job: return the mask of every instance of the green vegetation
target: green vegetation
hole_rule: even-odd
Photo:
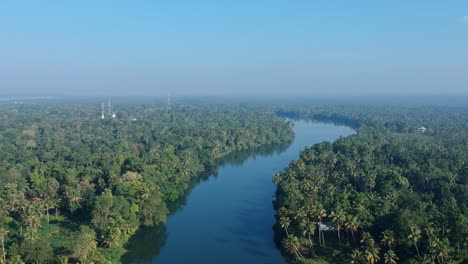
[[[168,211],[166,204],[183,196],[195,176],[206,169],[215,166],[217,160],[230,153],[255,147],[286,142],[293,138],[291,124],[271,114],[233,106],[199,105],[176,106],[171,110],[151,105],[117,105],[117,118],[99,119],[101,109],[91,104],[62,105],[28,104],[2,104],[0,108],[0,153],[1,157],[0,176],[0,234],[1,250],[0,263],[65,263],[69,262],[92,263],[118,263],[125,250],[124,245],[140,226],[153,226],[165,221]]]
[[[324,142],[305,149],[297,160],[292,161],[285,171],[276,175],[274,180],[278,185],[276,202],[277,218],[276,234],[285,253],[291,257],[292,262],[305,263],[466,263],[468,259],[468,195],[468,110],[464,108],[420,107],[335,106],[319,107],[296,106],[277,109],[278,114],[294,118],[302,118],[346,124],[355,128],[358,134],[340,139],[333,143]],[[420,126],[428,127],[425,132],[417,131]],[[323,228],[318,227],[319,222],[324,224]]]

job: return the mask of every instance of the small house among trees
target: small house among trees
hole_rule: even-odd
[[[319,230],[324,231],[333,231],[334,229],[333,224],[330,222],[318,222],[318,224]]]
[[[425,133],[427,130],[427,128],[423,126],[422,126],[418,128],[418,131],[422,133]]]

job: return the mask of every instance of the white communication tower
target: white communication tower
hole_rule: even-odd
[[[101,105],[101,119],[105,119],[104,108],[104,102],[102,102]]]

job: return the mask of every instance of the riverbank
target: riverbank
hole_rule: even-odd
[[[346,127],[300,121],[295,121],[295,138],[290,146],[256,152],[240,152],[230,157],[200,184],[196,185],[190,192],[187,198],[168,219],[167,223],[156,228],[146,229],[138,233],[135,238],[124,263],[169,263],[197,262],[202,263],[213,263],[222,261],[224,263],[284,263],[285,261],[275,244],[273,238],[274,211],[272,205],[275,190],[275,186],[272,182],[272,175],[282,170],[291,160],[296,158],[303,148],[322,141],[332,141],[339,137],[351,134],[352,130]]]
[[[329,118],[334,121],[355,124],[358,129],[357,135],[340,139],[332,143],[321,143],[306,149],[280,173],[275,176],[275,181],[278,185],[276,196],[276,233],[283,251],[295,263],[396,263],[446,263],[451,262],[460,263],[468,257],[466,247],[467,227],[465,219],[466,189],[466,169],[463,165],[467,159],[467,121],[466,108],[379,106],[355,107],[332,106],[310,107],[296,107],[296,111],[282,111],[290,116],[317,119]]]

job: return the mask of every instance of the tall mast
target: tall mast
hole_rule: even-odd
[[[105,112],[104,107],[104,102],[102,102],[101,105],[101,119],[105,119],[104,110]]]
[[[108,102],[108,117],[111,117],[112,116],[111,105],[111,100],[109,97]]]

